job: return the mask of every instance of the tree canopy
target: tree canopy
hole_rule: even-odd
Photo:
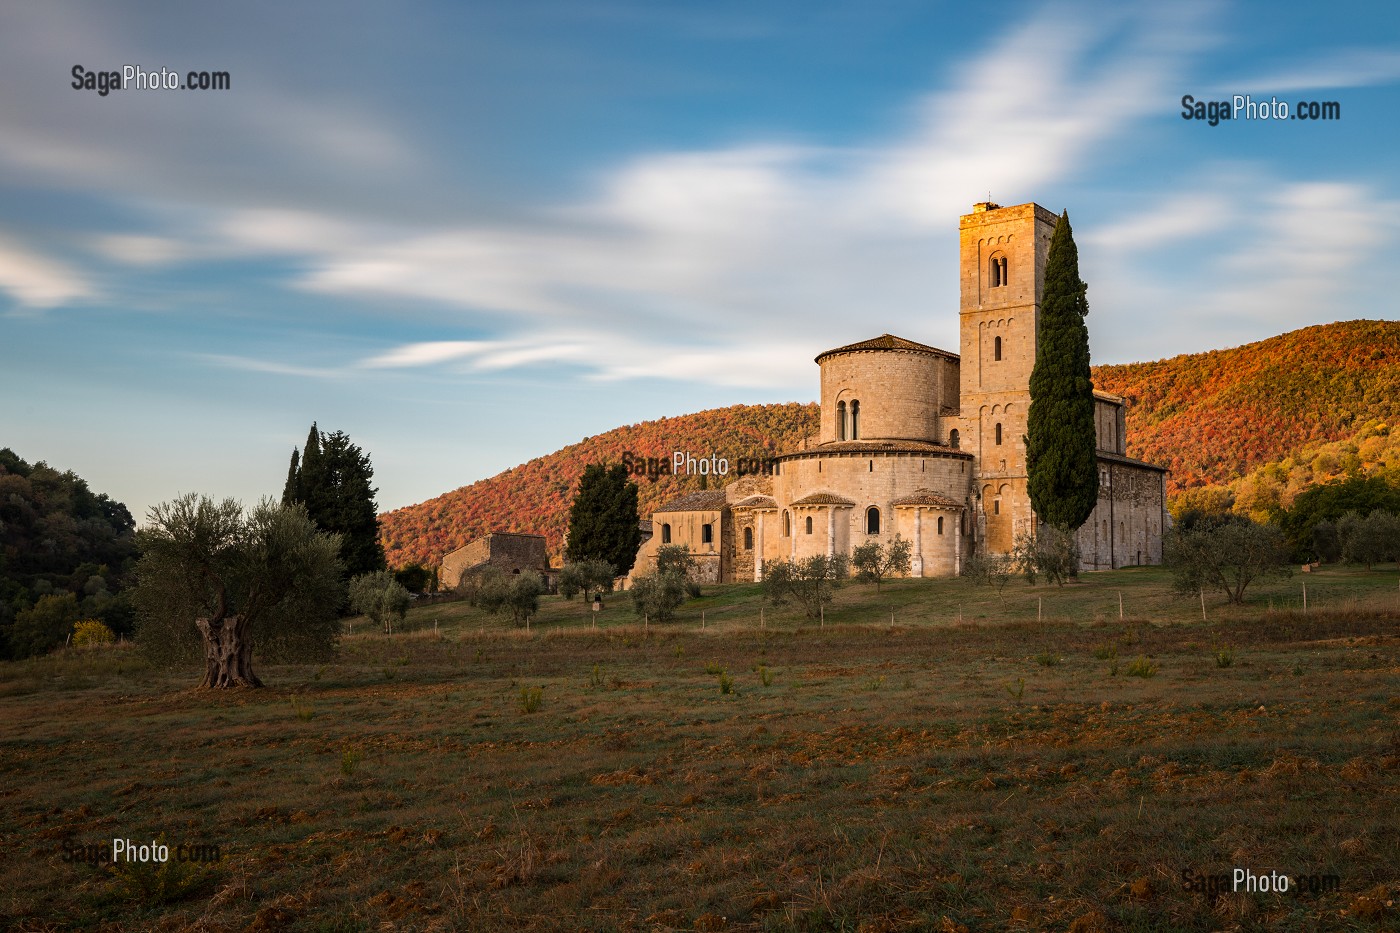
[[[8,448],[0,449],[0,657],[22,657],[47,651],[62,644],[72,627],[56,623],[55,607],[69,603],[48,601],[42,610],[32,614],[47,597],[71,596],[80,617],[96,617],[120,634],[131,632],[131,608],[123,591],[137,556],[133,520],[125,505],[90,490],[86,482],[71,471],[60,471],[42,462],[30,465]],[[24,617],[23,633],[14,627]]]
[[[1087,287],[1079,275],[1077,251],[1068,217],[1064,212],[1055,227],[1048,253],[1037,334],[1037,351],[1029,385],[1031,401],[1028,413],[1026,444],[1029,495],[1034,512],[1045,523],[1073,531],[1083,525],[1097,503],[1098,481],[1093,391],[1087,328],[1084,319],[1088,312]]]
[[[240,502],[188,495],[151,508],[148,526],[137,533],[141,552],[133,598],[139,611],[137,642],[155,661],[172,666],[205,660],[204,688],[262,686],[252,667],[254,648],[266,660],[318,660],[329,656],[339,633],[337,614],[341,592],[340,536],[319,531],[302,505],[282,506],[266,499],[246,515]]]
[[[282,500],[283,504],[302,504],[311,518],[321,530],[342,535],[342,558],[348,574],[355,576],[387,569],[385,554],[379,539],[378,510],[375,500],[377,489],[372,485],[373,471],[370,459],[344,432],[324,433],[313,422],[303,449],[293,451]]]
[[[604,561],[612,565],[618,575],[625,575],[632,569],[641,540],[638,512],[638,490],[636,484],[630,481],[626,469],[620,464],[609,467],[598,464],[586,466],[570,511],[569,535],[566,556],[571,563],[592,560]]]

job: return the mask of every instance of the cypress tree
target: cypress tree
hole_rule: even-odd
[[[319,529],[342,535],[341,556],[349,577],[384,570],[387,566],[379,534],[375,497],[377,490],[372,484],[373,471],[369,457],[342,432],[323,434],[313,422],[299,466],[295,450],[284,493],[284,504],[302,503]]]
[[[1088,341],[1086,285],[1079,276],[1077,250],[1066,211],[1055,227],[1048,254],[1037,334],[1037,353],[1029,385],[1031,400],[1028,416],[1026,447],[1029,493],[1033,509],[1042,521],[1071,531],[1082,526],[1095,508],[1098,492],[1098,477],[1093,392]]]
[[[282,500],[282,505],[289,505],[298,501],[299,455],[299,450],[294,448],[291,458],[287,478],[285,482]]]
[[[612,565],[617,576],[624,575],[632,569],[641,540],[638,516],[638,490],[636,484],[630,481],[626,469],[619,464],[609,468],[598,463],[586,467],[571,508],[566,559],[572,563],[590,560],[602,560]]]

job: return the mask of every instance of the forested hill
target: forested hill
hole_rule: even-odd
[[[1223,485],[1327,443],[1384,433],[1400,418],[1400,321],[1353,321],[1306,328],[1249,345],[1147,363],[1095,367],[1095,388],[1128,397],[1128,454],[1171,468],[1171,492],[1212,484]],[[817,405],[792,403],[766,406],[733,406],[615,429],[429,501],[381,516],[381,533],[391,567],[413,562],[436,566],[443,554],[492,529],[545,534],[556,560],[561,552],[573,490],[585,464],[620,461],[624,452],[662,458],[681,448],[699,455],[712,451],[731,458],[791,450],[817,429]],[[672,497],[700,488],[698,478],[664,477],[657,482],[639,481],[642,517]]]
[[[617,428],[425,502],[380,516],[381,535],[390,567],[398,567],[413,562],[436,566],[444,554],[487,532],[497,530],[544,534],[555,562],[561,554],[574,490],[586,464],[620,462],[625,454],[668,459],[676,449],[701,457],[712,453],[730,460],[768,457],[797,447],[803,438],[818,431],[818,405],[789,403],[785,404],[728,407]],[[701,488],[701,477],[661,476],[654,482],[638,476],[640,513],[644,517],[668,500]]]
[[[1128,454],[1170,468],[1169,492],[1210,484],[1225,484],[1257,468],[1323,442],[1353,437],[1371,421],[1393,426],[1400,415],[1400,322],[1361,320],[1309,327],[1238,348],[1177,356],[1163,361],[1094,368],[1097,389],[1128,397]]]

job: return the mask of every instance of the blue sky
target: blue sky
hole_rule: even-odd
[[[887,332],[957,350],[957,217],[983,198],[1070,210],[1089,292],[1093,360],[1120,363],[1230,346],[1333,319],[1400,317],[1400,15],[1392,4],[1051,4],[566,2],[144,4],[9,2],[0,13],[0,445],[75,471],[143,516],[148,506],[189,490],[250,500],[280,491],[289,455],[312,421],[347,432],[372,455],[384,509],[418,502],[617,425],[731,404],[815,399],[820,350]],[[1181,119],[1181,96],[1225,100],[1236,94],[1341,103],[1340,121],[1205,123]],[[73,90],[73,65],[96,71],[130,66],[230,72],[228,92]]]

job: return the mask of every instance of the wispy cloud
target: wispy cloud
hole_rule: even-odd
[[[21,308],[30,309],[51,308],[84,300],[94,295],[94,288],[85,275],[66,263],[42,255],[0,233],[0,289],[7,293]]]
[[[1310,60],[1292,61],[1278,69],[1221,83],[1216,89],[1219,93],[1283,93],[1296,91],[1362,87],[1400,83],[1400,48],[1354,48],[1333,50]]]

